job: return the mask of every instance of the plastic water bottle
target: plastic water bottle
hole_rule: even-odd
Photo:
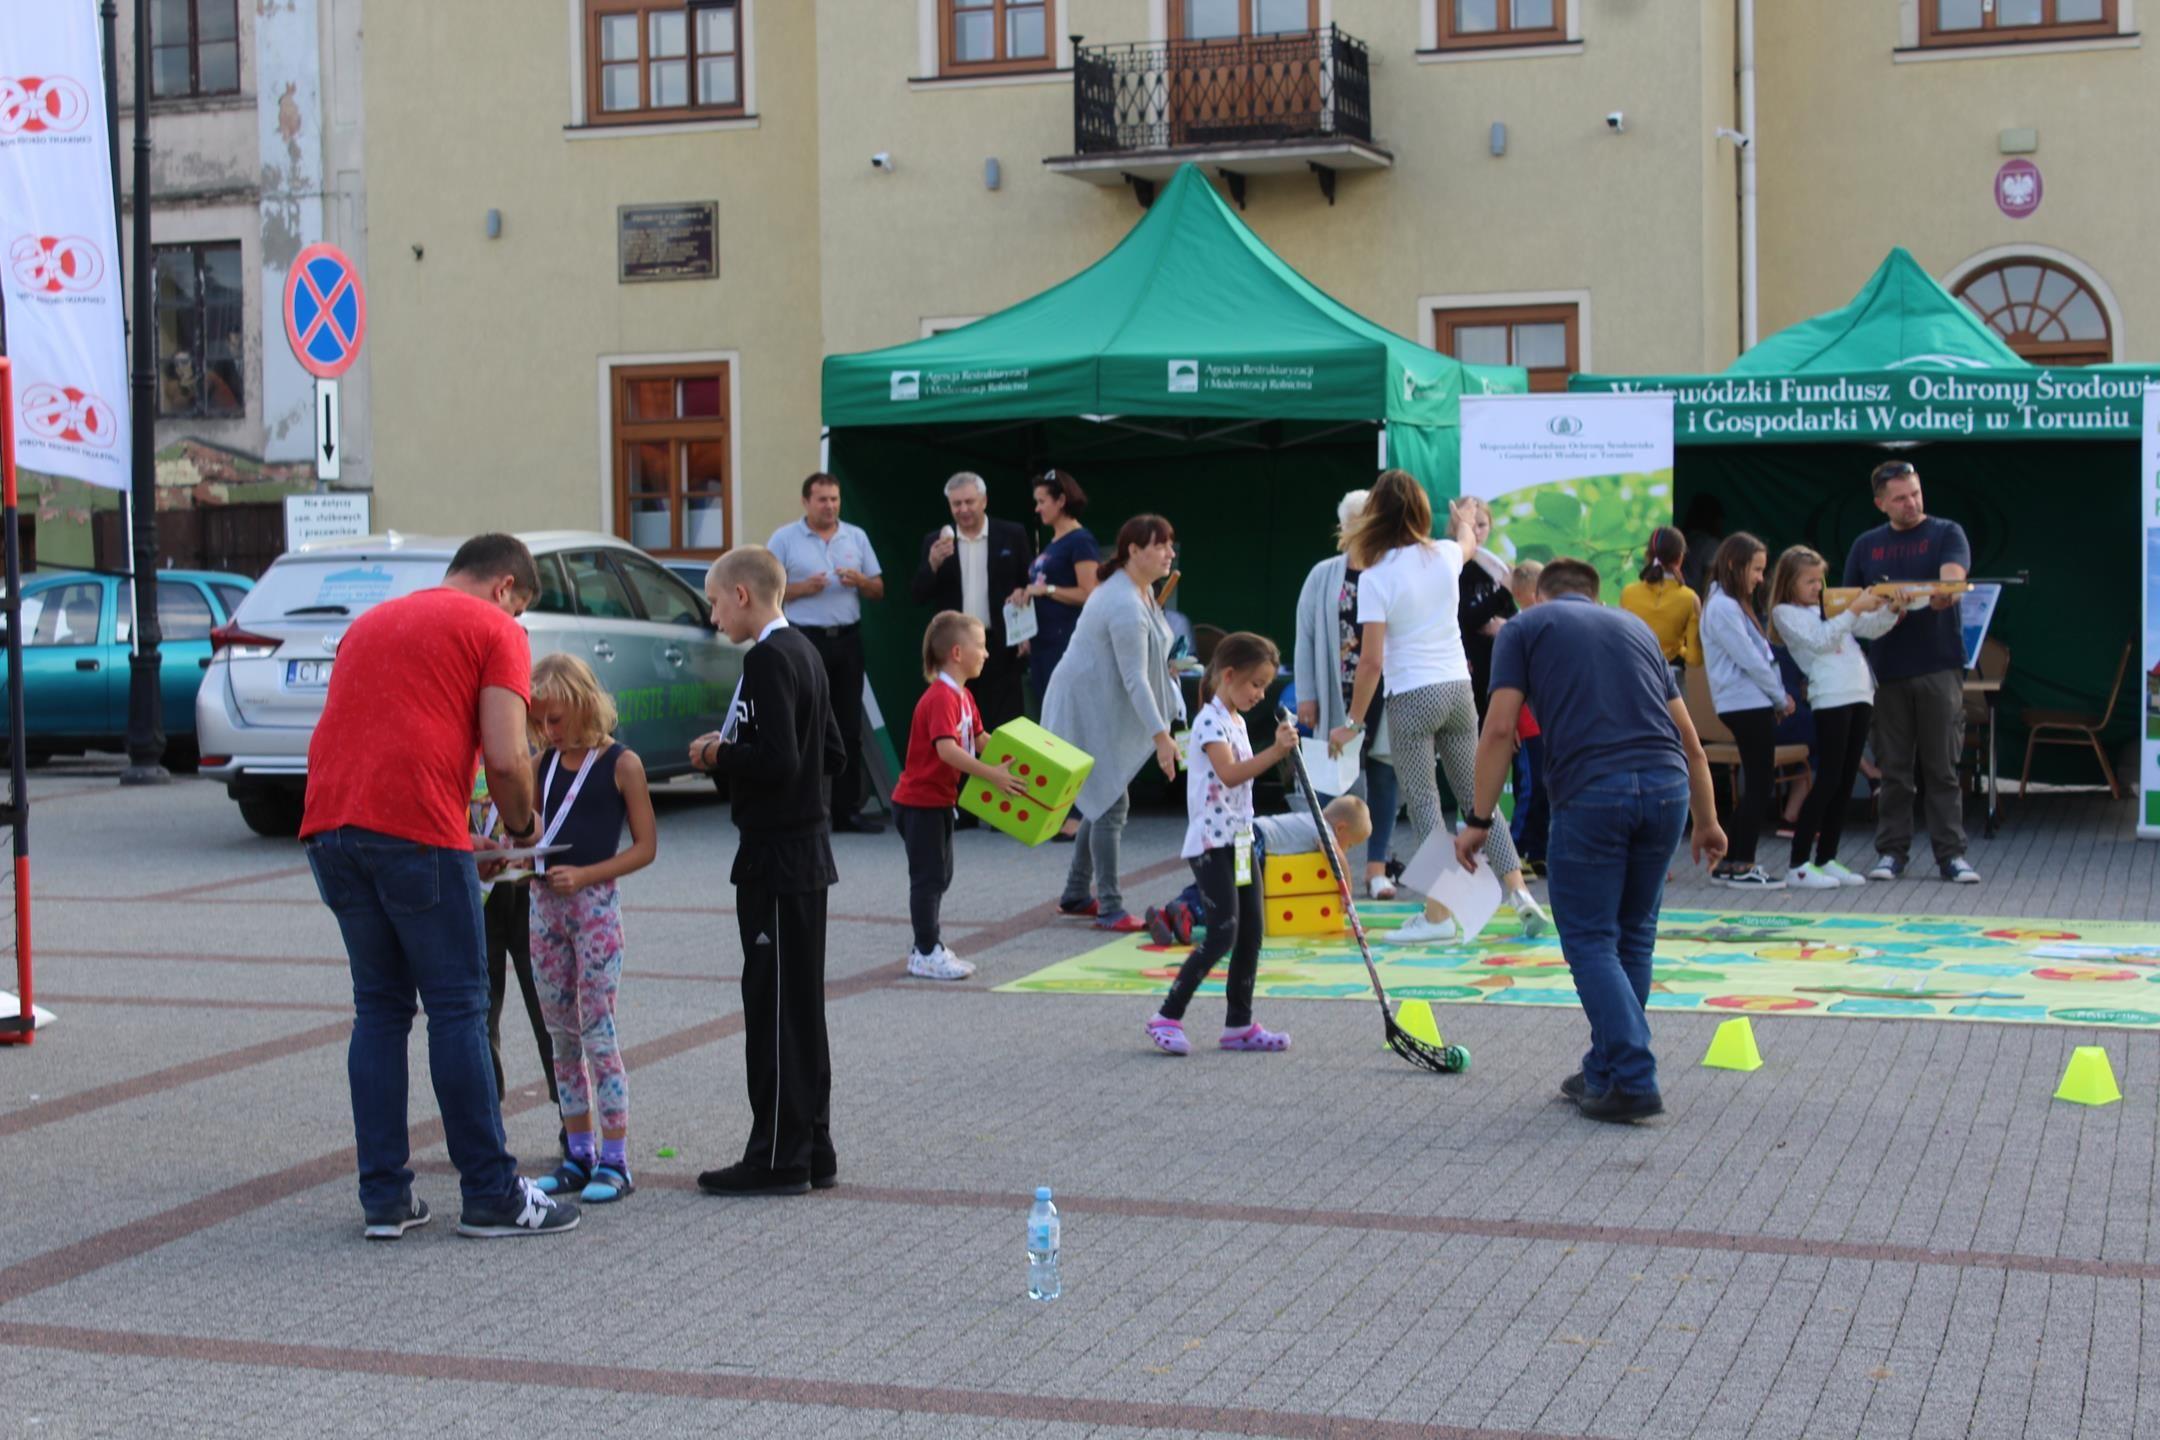
[[[1058,1211],[1052,1202],[1052,1190],[1047,1185],[1037,1188],[1028,1221],[1027,1240],[1029,1264],[1028,1298],[1039,1301],[1054,1301],[1061,1295],[1062,1288],[1059,1267],[1061,1223]]]

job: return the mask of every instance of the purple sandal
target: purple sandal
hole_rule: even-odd
[[[1267,1031],[1256,1022],[1240,1029],[1225,1029],[1220,1040],[1220,1048],[1227,1051],[1277,1052],[1287,1050],[1292,1042],[1289,1034]]]
[[[1157,1049],[1163,1053],[1175,1056],[1189,1055],[1191,1047],[1181,1022],[1168,1019],[1158,1014],[1148,1020],[1146,1027],[1147,1036]]]

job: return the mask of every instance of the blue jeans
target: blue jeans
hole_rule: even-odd
[[[1551,812],[1547,857],[1550,905],[1565,957],[1591,1030],[1591,1044],[1581,1066],[1589,1091],[1655,1094],[1658,1086],[1645,1005],[1650,992],[1654,944],[1664,881],[1689,810],[1688,782],[1684,771],[1657,769],[1612,773],[1589,781]]]
[[[1372,831],[1366,845],[1366,863],[1383,865],[1387,862],[1396,821],[1399,799],[1396,773],[1391,763],[1368,752],[1364,758],[1362,778],[1366,788],[1365,798],[1371,815]],[[1355,893],[1356,879],[1353,875],[1351,881]]]
[[[489,993],[481,896],[475,862],[466,850],[432,847],[357,827],[346,827],[310,837],[304,845],[323,901],[335,913],[349,957],[356,1014],[347,1057],[362,1207],[369,1217],[400,1214],[411,1185],[407,1123],[407,1043],[417,1001],[427,1010],[429,1066],[451,1160],[460,1173],[465,1204],[478,1209],[506,1203],[515,1188],[515,1160],[507,1151],[487,1032]]]

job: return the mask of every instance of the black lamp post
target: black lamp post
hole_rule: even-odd
[[[148,0],[133,0],[133,194],[131,340],[132,455],[130,504],[134,618],[134,645],[130,654],[127,748],[128,763],[121,776],[122,785],[161,784],[171,778],[160,762],[165,749],[160,685],[161,641],[156,599],[157,527],[154,463],[154,324],[150,234],[151,204],[149,113],[151,53]],[[119,209],[117,114],[116,0],[102,0],[109,141],[117,217]]]

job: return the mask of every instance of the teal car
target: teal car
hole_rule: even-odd
[[[21,614],[27,759],[34,764],[56,754],[81,754],[88,750],[123,750],[127,725],[133,597],[132,582],[122,577],[57,570],[28,577],[23,581]],[[193,769],[198,753],[195,742],[196,692],[212,658],[212,628],[226,623],[254,583],[244,576],[219,572],[160,570],[156,583],[162,641],[160,677],[169,769]],[[8,734],[8,708],[0,703],[0,738]],[[5,675],[0,673],[0,696],[5,694]]]

